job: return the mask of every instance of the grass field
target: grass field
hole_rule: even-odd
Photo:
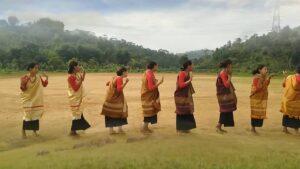
[[[165,82],[160,89],[161,94],[162,110],[159,114],[158,124],[152,127],[156,131],[151,135],[147,136],[140,134],[139,130],[142,120],[140,97],[141,74],[129,74],[130,81],[125,91],[129,109],[128,124],[125,128],[127,135],[109,136],[104,126],[103,117],[99,115],[105,94],[105,83],[114,74],[97,73],[88,75],[84,85],[88,95],[86,99],[85,117],[91,123],[92,128],[81,134],[80,138],[72,138],[68,136],[71,123],[71,114],[68,108],[66,74],[50,74],[50,82],[48,87],[44,89],[46,112],[40,123],[40,137],[35,137],[30,133],[27,140],[21,139],[22,111],[19,96],[19,78],[15,76],[1,76],[0,84],[0,169],[11,169],[18,168],[27,169],[41,168],[45,169],[49,168],[58,169],[62,168],[83,169],[97,168],[102,169],[132,168],[145,169],[150,168],[161,169],[198,169],[202,168],[225,169],[295,169],[300,168],[300,135],[286,135],[281,132],[281,114],[279,110],[280,100],[282,91],[281,86],[281,79],[274,79],[271,83],[269,91],[269,102],[268,117],[263,128],[257,131],[261,134],[257,136],[250,133],[250,119],[249,98],[251,78],[247,77],[234,77],[234,81],[239,101],[238,110],[235,114],[236,127],[227,129],[229,133],[221,135],[215,132],[215,126],[219,116],[217,102],[215,94],[215,76],[196,74],[193,81],[196,92],[194,96],[195,108],[195,116],[197,123],[197,128],[187,135],[177,135],[175,128],[175,121],[173,93],[175,89],[176,74],[165,74]]]

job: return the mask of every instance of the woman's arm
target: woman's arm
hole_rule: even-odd
[[[153,73],[151,72],[147,72],[146,75],[148,89],[151,91],[157,88],[163,83],[164,79],[163,77],[157,84],[155,81],[155,77]]]
[[[153,78],[155,78],[152,72],[148,71],[146,74],[147,83],[148,89],[152,91],[153,90],[156,88],[157,88],[157,87],[154,81],[155,79]]]
[[[117,91],[120,92],[124,91],[123,90],[123,78],[119,77],[116,79],[116,81]]]
[[[68,81],[68,82],[72,88],[75,92],[78,91],[82,84],[82,79],[80,79],[80,80],[77,84],[77,80],[75,76],[69,76]]]
[[[126,86],[129,81],[129,80],[127,77],[125,83],[123,83],[123,78],[122,77],[118,77],[116,80],[117,90],[118,92],[122,92],[123,90]]]
[[[29,80],[29,77],[27,76],[23,76],[22,78],[21,76],[20,83],[20,88],[22,91],[26,91],[27,89],[27,84]]]
[[[191,77],[188,81],[185,82],[185,80],[186,76],[187,76],[185,72],[181,72],[179,75],[178,84],[179,82],[178,86],[179,84],[179,88],[184,88],[191,83],[192,79]]]
[[[255,93],[261,91],[263,89],[263,85],[261,79],[259,78],[254,78],[253,81],[253,85],[255,89],[254,91]]]
[[[45,79],[45,80],[41,77],[40,77],[43,87],[47,87],[48,83],[48,78]]]
[[[222,80],[223,84],[226,88],[229,88],[231,83],[231,76],[224,72],[221,72],[220,76]]]
[[[42,82],[43,87],[46,87],[48,84],[48,75],[44,72],[42,72],[42,76],[40,76],[40,78]],[[43,78],[41,77],[45,77],[45,81]]]

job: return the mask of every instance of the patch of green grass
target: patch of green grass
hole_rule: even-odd
[[[3,78],[20,76],[27,73],[28,72],[22,71],[6,71],[0,70],[0,78]],[[211,75],[217,75],[217,74],[219,70],[209,70],[205,71],[201,70],[194,70],[194,73],[198,74]],[[87,69],[86,71],[89,73],[113,73],[115,72],[114,68],[113,70],[103,69],[91,70]],[[236,71],[233,76],[238,77],[236,76],[243,77],[252,77],[252,74],[249,72],[244,72]],[[161,69],[160,68],[159,73],[176,73],[181,70],[173,69]],[[65,71],[51,71],[46,73],[54,75],[57,74],[63,74],[68,73]],[[142,73],[146,70],[142,69],[137,70],[133,69],[134,70],[130,70],[130,73]],[[280,73],[277,73],[275,77],[273,78],[278,79],[284,78],[282,77],[284,76]],[[293,73],[292,71],[291,74]]]

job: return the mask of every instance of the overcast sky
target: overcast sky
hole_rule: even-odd
[[[58,20],[63,21],[67,30],[81,29],[94,32],[99,36],[103,35],[127,40],[151,49],[165,49],[175,53],[207,48],[214,49],[224,44],[229,40],[233,40],[239,37],[244,38],[255,33],[260,34],[269,32],[271,29],[274,5],[274,0],[0,0],[0,19],[5,19],[11,15],[17,16],[22,22],[34,21],[42,17],[47,17]],[[291,27],[300,26],[300,0],[282,0],[281,5],[281,26],[289,25]]]

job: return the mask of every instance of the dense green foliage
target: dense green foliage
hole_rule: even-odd
[[[28,63],[34,61],[40,63],[44,69],[51,71],[60,70],[65,70],[67,63],[70,59],[75,58],[80,61],[82,65],[88,69],[97,71],[104,70],[114,70],[119,65],[124,65],[129,66],[134,69],[144,69],[145,65],[150,59],[158,62],[160,66],[166,70],[171,69],[175,69],[178,67],[180,58],[173,54],[172,54],[165,50],[157,50],[146,49],[141,46],[135,44],[124,40],[110,39],[103,37],[96,37],[93,33],[81,30],[69,31],[64,29],[64,24],[61,22],[52,20],[47,18],[43,18],[33,23],[19,24],[17,18],[9,18],[8,21],[4,20],[0,20],[0,65],[1,69],[14,70],[18,71],[24,69]]]
[[[200,58],[194,62],[200,67],[204,69],[211,69],[215,68],[218,63],[222,60],[229,58],[233,60],[235,68],[243,72],[247,72],[255,68],[259,64],[264,64],[268,65],[273,72],[278,72],[284,69],[293,70],[296,65],[300,64],[300,27],[292,29],[288,27],[284,27],[279,33],[273,32],[268,33],[261,36],[255,35],[252,36],[248,39],[243,41],[239,38],[233,42],[229,41],[226,45],[216,49],[212,55],[208,55]]]
[[[151,50],[127,41],[104,37],[97,37],[94,33],[80,30],[69,31],[64,29],[64,24],[59,21],[55,21],[47,18],[43,18],[33,23],[19,24],[18,18],[14,17],[10,17],[6,20],[0,20],[0,70],[5,71],[9,70],[16,71],[23,70],[29,62],[35,61],[40,63],[43,69],[51,71],[66,70],[66,65],[70,59],[75,58],[80,61],[83,66],[90,70],[99,71],[113,71],[120,65],[126,65],[135,70],[143,69],[149,60],[153,60],[159,63],[160,67],[164,70],[177,70],[181,63],[188,59],[193,59],[197,71],[214,71],[217,67],[216,65],[222,60],[229,58],[233,60],[236,68],[242,72],[247,72],[262,63],[268,65],[272,71],[280,71],[283,69],[287,69],[291,70],[300,63],[300,27],[292,29],[286,27],[278,33],[272,32],[261,36],[255,35],[246,40],[237,39],[233,42],[230,41],[225,45],[213,51],[207,50],[192,51],[181,54],[174,54],[164,50]]]

